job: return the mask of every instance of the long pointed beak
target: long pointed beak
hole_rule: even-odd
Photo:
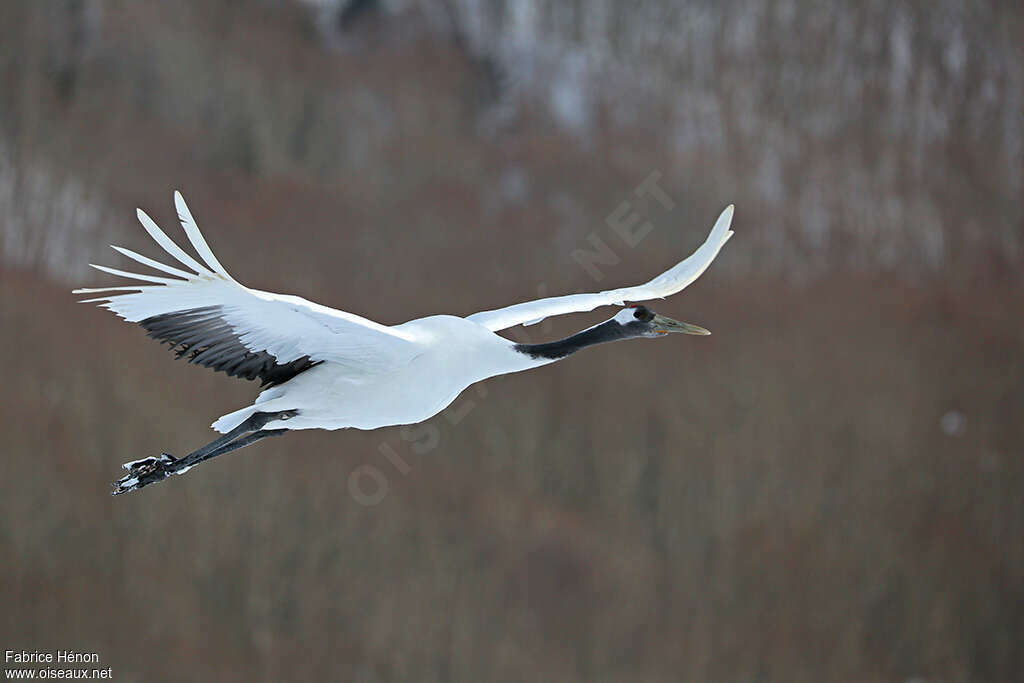
[[[656,332],[663,334],[674,333],[681,333],[694,335],[706,336],[712,334],[706,329],[699,326],[674,320],[665,316],[659,315],[655,315],[651,322],[654,327]]]

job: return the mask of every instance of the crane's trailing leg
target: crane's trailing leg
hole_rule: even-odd
[[[269,413],[263,412],[256,412],[235,428],[197,450],[179,459],[163,452],[159,457],[149,457],[121,465],[129,473],[115,482],[112,494],[117,495],[139,489],[153,483],[161,481],[173,474],[183,474],[196,465],[204,461],[249,445],[261,439],[286,433],[286,429],[263,430],[270,421],[290,419],[299,413],[295,410]]]

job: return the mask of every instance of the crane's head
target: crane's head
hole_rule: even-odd
[[[657,337],[673,333],[681,333],[695,335],[710,335],[709,331],[699,326],[679,321],[657,314],[645,306],[641,305],[629,304],[613,318],[630,337]]]

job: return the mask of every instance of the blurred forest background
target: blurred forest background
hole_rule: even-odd
[[[3,648],[95,650],[117,680],[602,681],[755,680],[1020,680],[1024,670],[1024,56],[1024,5],[996,1],[414,0],[11,1],[0,3],[0,348],[3,354],[0,562]],[[288,435],[128,497],[106,495],[121,462],[166,450],[179,455],[209,440],[212,419],[250,401],[257,387],[181,363],[110,314],[77,304],[69,289],[107,281],[85,264],[123,265],[108,243],[157,255],[133,216],[140,205],[175,236],[174,189],[181,189],[220,260],[246,285],[300,295],[390,324],[440,312],[462,315],[535,297],[639,283],[691,252],[725,204],[736,202],[735,237],[700,281],[656,310],[709,327],[714,336],[602,346],[544,370],[491,380],[468,391],[426,427]],[[601,311],[510,333],[551,340],[607,317]],[[638,245],[627,245],[609,223],[635,210],[652,226]],[[635,190],[654,177],[669,203]]]

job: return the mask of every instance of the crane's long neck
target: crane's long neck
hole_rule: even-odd
[[[583,348],[597,344],[631,338],[639,335],[632,332],[624,326],[613,319],[584,330],[561,340],[539,344],[515,344],[513,348],[517,352],[524,354],[537,361],[554,361],[568,356]]]

